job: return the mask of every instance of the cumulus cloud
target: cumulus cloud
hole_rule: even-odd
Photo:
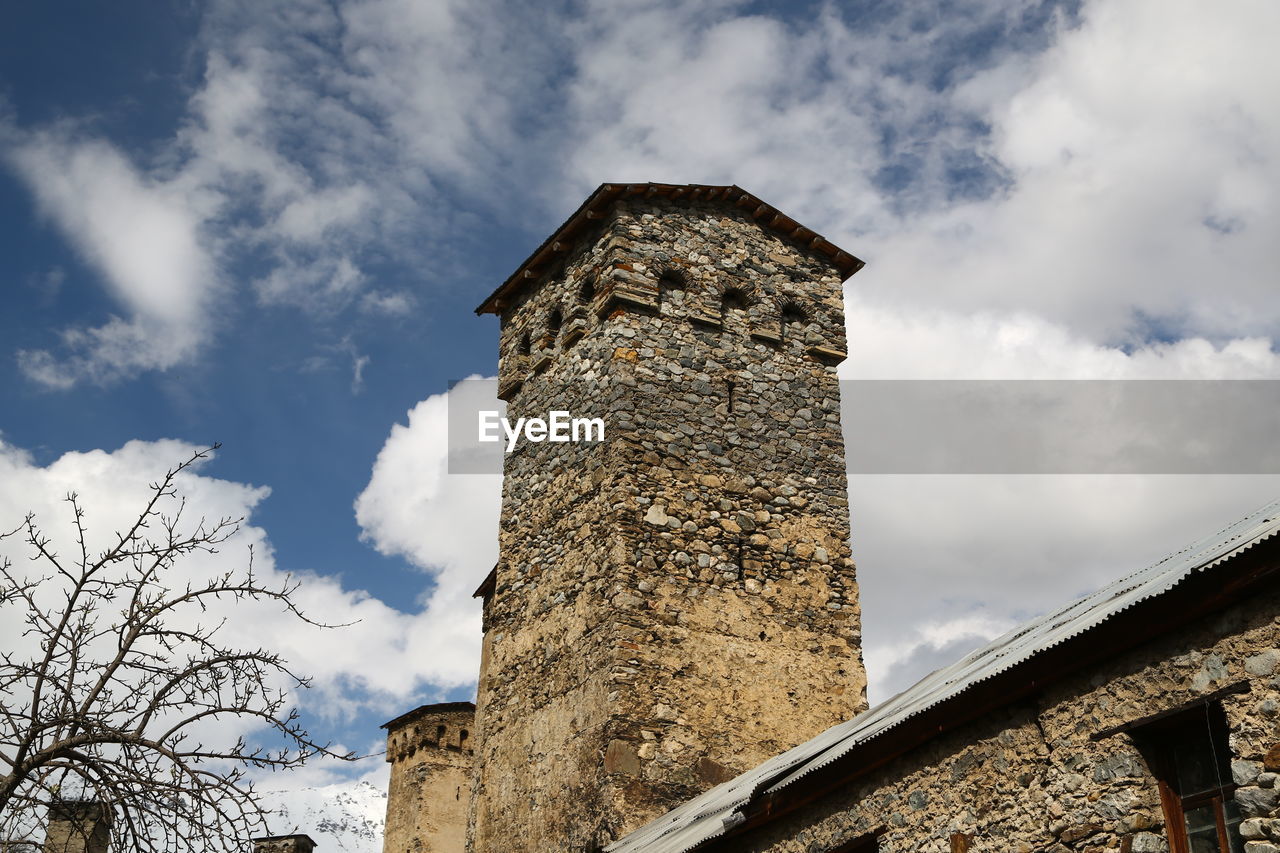
[[[1062,605],[1221,528],[1280,495],[1280,476],[1070,475],[1043,476],[927,475],[850,475],[853,553],[858,566],[872,701],[880,701],[1015,624]]]
[[[1280,74],[1280,61],[1259,34],[1280,23],[1280,10],[1265,3],[1238,3],[1210,11],[1192,3],[1136,2],[1087,4],[1078,26],[1063,31],[1049,49],[1031,59],[995,66],[956,87],[954,100],[982,116],[992,129],[982,150],[1008,173],[1008,186],[991,197],[923,213],[902,227],[876,233],[877,270],[870,281],[917,305],[1030,310],[1096,338],[1120,343],[1194,335],[1274,334],[1280,315],[1268,271],[1280,258],[1272,233],[1279,227],[1276,187],[1280,185],[1280,122],[1263,81]]]
[[[197,554],[178,562],[172,582],[175,586],[230,570],[243,571],[253,547],[255,573],[266,586],[278,585],[290,576],[302,581],[294,600],[316,621],[347,626],[324,630],[287,617],[271,606],[215,605],[210,612],[227,620],[221,636],[229,644],[278,650],[296,671],[315,678],[312,689],[295,694],[295,699],[312,717],[341,722],[361,711],[397,712],[414,699],[475,679],[472,658],[459,662],[432,653],[431,641],[439,631],[434,614],[426,614],[409,600],[392,607],[361,590],[345,587],[338,578],[288,570],[279,563],[266,530],[252,523],[254,509],[271,494],[269,489],[210,476],[207,463],[179,478],[178,491],[186,499],[185,518],[245,518],[238,534],[214,554]],[[10,531],[31,511],[62,553],[78,553],[65,496],[76,491],[86,514],[90,551],[104,547],[116,531],[136,517],[148,495],[148,485],[197,449],[183,441],[133,441],[114,451],[70,452],[43,466],[21,449],[0,442],[0,527]],[[16,648],[22,626],[17,617],[0,620],[6,648]],[[10,539],[0,542],[0,551],[22,566],[26,559],[19,544]]]
[[[1197,336],[1125,347],[1100,343],[1069,326],[1028,311],[959,311],[935,306],[923,307],[900,304],[882,294],[863,294],[856,276],[846,287],[845,302],[849,357],[839,368],[844,379],[1128,379],[1280,379],[1280,357],[1270,337],[1261,336],[1212,339]]]
[[[369,482],[355,502],[355,512],[365,538],[383,554],[403,556],[430,576],[434,584],[422,601],[423,615],[404,642],[418,653],[438,684],[456,684],[474,682],[478,671],[480,640],[480,605],[471,595],[498,560],[497,538],[502,479],[496,475],[448,473],[448,412],[451,396],[494,387],[490,382],[462,382],[453,391],[430,396],[408,412],[408,424],[394,424],[374,464]],[[487,408],[500,409],[501,405],[494,399]],[[465,402],[476,409],[475,400]]]

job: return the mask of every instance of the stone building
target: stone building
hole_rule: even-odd
[[[499,389],[511,420],[562,411],[607,420],[605,441],[519,444],[506,458],[498,565],[481,586],[485,625],[464,846],[438,839],[461,828],[455,763],[440,786],[404,760],[406,725],[447,712],[430,705],[388,724],[388,756],[394,767],[385,850],[560,851],[1011,851],[1053,853],[1240,851],[1270,853],[1280,760],[1276,587],[1280,507],[1272,507],[1107,589],[1015,631],[868,712],[835,369],[845,354],[842,284],[862,262],[737,187],[641,184],[601,186],[478,310],[501,317]]]

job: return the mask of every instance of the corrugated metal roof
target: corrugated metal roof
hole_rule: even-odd
[[[1136,604],[1164,594],[1191,575],[1211,568],[1280,532],[1280,499],[1216,533],[1197,541],[1143,569],[1122,578],[1081,599],[1020,626],[946,668],[935,671],[902,693],[733,779],[702,794],[607,847],[608,853],[686,853],[743,821],[742,807],[759,795],[776,792],[908,720],[1033,657],[1087,631]]]

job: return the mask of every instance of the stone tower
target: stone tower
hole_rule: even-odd
[[[866,706],[836,370],[845,353],[842,282],[863,263],[736,186],[603,185],[477,311],[501,317],[499,388],[511,421],[559,410],[607,422],[602,443],[524,443],[506,457],[498,565],[483,587],[485,638],[478,692],[476,773],[469,837],[474,851],[593,851],[696,794],[852,716]]]
[[[42,853],[106,853],[110,845],[112,812],[99,801],[60,801],[50,804],[48,812],[48,824]]]
[[[422,706],[383,725],[387,732],[387,761],[392,763],[384,835],[384,853],[459,853],[464,848],[470,795],[473,751],[471,736],[475,707],[470,701]]]

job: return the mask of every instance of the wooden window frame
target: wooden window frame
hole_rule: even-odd
[[[1225,747],[1219,756],[1218,746],[1226,747],[1228,728],[1220,702],[1210,700],[1197,702],[1193,706],[1165,715],[1159,715],[1146,724],[1129,727],[1128,731],[1144,757],[1157,783],[1162,808],[1165,818],[1165,834],[1170,853],[1191,853],[1186,817],[1187,812],[1208,805],[1213,807],[1220,853],[1228,853],[1232,850],[1227,830],[1226,802],[1232,798],[1237,787],[1230,774],[1230,752]],[[1208,734],[1217,765],[1215,771],[1219,783],[1217,787],[1183,796],[1175,786],[1176,769],[1173,765],[1170,745],[1187,731],[1203,726]]]

